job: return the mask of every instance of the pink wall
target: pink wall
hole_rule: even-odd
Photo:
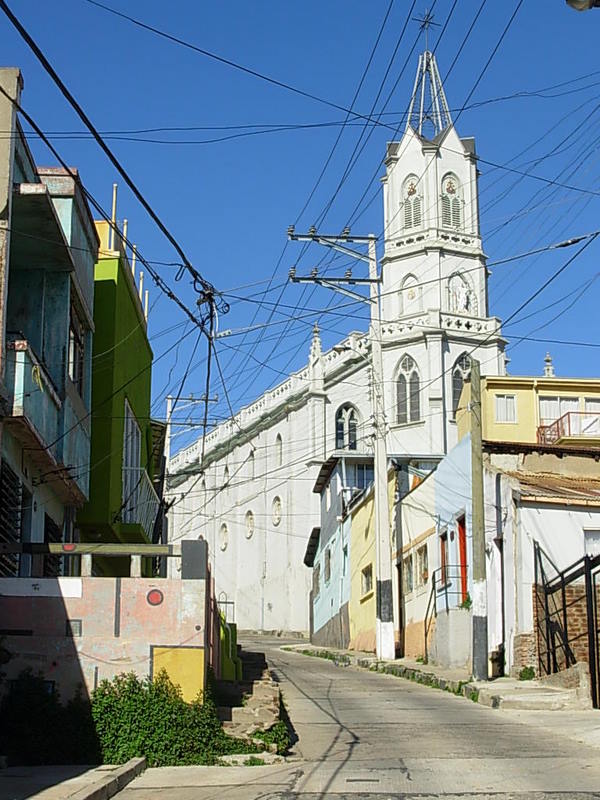
[[[2,668],[8,679],[16,677],[23,669],[28,668],[55,682],[64,701],[70,698],[80,684],[90,692],[98,682],[122,672],[134,671],[143,677],[151,673],[151,649],[153,645],[175,647],[182,646],[206,648],[205,664],[218,664],[218,654],[214,649],[213,618],[214,597],[211,579],[120,578],[83,577],[50,579],[0,578],[0,629],[16,632],[4,637],[4,646],[14,657]],[[81,620],[81,635],[77,635],[78,620]],[[69,622],[75,635],[67,635]],[[151,600],[162,601],[153,606]]]

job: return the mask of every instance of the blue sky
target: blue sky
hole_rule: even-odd
[[[319,319],[326,347],[354,328],[367,328],[363,308],[324,314],[326,307],[343,301],[324,290],[285,284],[290,265],[307,272],[323,255],[315,246],[302,255],[299,244],[285,246],[287,226],[297,219],[321,171],[345,116],[343,112],[267,83],[143,31],[82,0],[13,0],[11,5],[100,130],[118,132],[177,127],[188,130],[125,134],[138,140],[106,139],[202,274],[226,295],[232,310],[218,321],[221,329],[238,329],[255,322],[276,322],[256,333],[221,340],[218,354],[233,407],[238,408],[306,362],[313,320]],[[583,191],[551,186],[481,162],[480,199],[485,250],[491,262],[599,228],[600,156],[600,64],[597,58],[600,10],[577,14],[561,0],[526,0],[471,99],[457,126],[461,136],[474,135],[481,158],[574,186]],[[217,3],[106,0],[107,4],[192,43],[344,107],[350,106],[390,0],[285,3],[232,1]],[[298,223],[298,229],[310,227],[335,193],[322,228],[341,230],[367,187],[354,232],[382,232],[382,203],[378,189],[385,144],[393,132],[379,125],[364,132],[362,121],[347,126],[321,182]],[[10,24],[3,20],[0,31],[3,64],[21,67],[26,82],[22,103],[44,130],[58,133],[55,143],[65,160],[78,167],[88,188],[108,209],[115,172],[74,114]],[[506,335],[598,343],[599,238],[506,329]],[[156,356],[181,342],[154,365],[155,414],[164,415],[164,394],[178,387],[197,339],[179,310],[152,288],[149,330]],[[451,109],[462,107],[518,2],[487,2],[445,86]],[[506,318],[576,251],[565,249],[493,268],[489,284],[491,313]],[[541,373],[545,351],[552,351],[558,375],[597,376],[598,348],[514,339],[509,350],[512,373]],[[409,23],[375,109],[378,113],[397,81],[381,120],[398,125],[409,101],[421,40],[409,57],[418,35],[417,23]],[[370,112],[412,2],[396,0],[354,108],[362,115]],[[481,4],[481,0],[436,0],[435,19],[442,25],[455,7],[436,53],[443,78]],[[119,217],[129,219],[129,235],[149,260],[176,261],[172,248],[120,181]],[[204,342],[193,355],[185,392],[204,390]],[[196,298],[186,279],[174,283],[176,269],[162,266],[161,273],[191,308]],[[340,192],[335,192],[360,135],[371,134]],[[210,416],[226,417],[228,408],[218,374],[212,390],[221,397]],[[291,130],[256,133],[258,127],[215,130],[229,126],[306,126]],[[39,163],[54,163],[42,144],[31,142]],[[249,132],[253,134],[209,144],[206,140]],[[564,84],[535,96],[513,96]],[[279,312],[303,318],[290,324]],[[428,4],[417,2],[414,13],[422,13]],[[177,330],[155,336],[179,322]]]

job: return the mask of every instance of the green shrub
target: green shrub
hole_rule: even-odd
[[[145,756],[149,767],[200,764],[214,764],[221,754],[258,752],[256,745],[228,736],[223,730],[209,686],[203,696],[188,704],[183,700],[179,687],[173,684],[163,669],[152,682],[149,678],[142,679],[133,673],[116,676],[112,681],[102,681],[92,696],[92,712],[104,762],[118,764],[137,756]]]
[[[273,744],[276,744],[278,754],[285,754],[289,747],[290,743],[290,734],[287,725],[284,720],[280,720],[266,731],[259,731],[253,734],[253,737],[262,741],[268,747]]]
[[[519,673],[518,679],[521,681],[526,681],[535,679],[535,670],[533,666],[524,666]]]

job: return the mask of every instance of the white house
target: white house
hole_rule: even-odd
[[[169,463],[169,494],[174,501],[168,525],[171,540],[201,536],[208,540],[218,596],[235,604],[235,619],[241,629],[307,631],[310,572],[302,563],[311,529],[319,524],[319,499],[311,492],[322,462],[337,448],[371,452],[371,407],[368,364],[369,345],[366,333],[350,333],[342,344],[347,350],[322,352],[319,333],[315,327],[307,366],[241,410],[231,419],[206,434],[204,463],[199,463],[203,445],[201,439],[172,457]],[[426,51],[420,58],[407,127],[401,140],[388,143],[383,181],[385,234],[382,244],[380,300],[388,454],[406,462],[440,460],[457,441],[455,414],[470,353],[480,360],[483,374],[505,374],[504,345],[499,320],[488,316],[486,272],[478,219],[477,157],[473,138],[461,139],[453,125],[433,54]],[[422,91],[436,99],[433,110],[419,102]]]

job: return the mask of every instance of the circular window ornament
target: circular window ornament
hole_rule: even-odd
[[[219,536],[220,543],[220,547],[221,551],[225,551],[228,547],[229,537],[227,525],[223,523],[220,529],[220,538]]]
[[[252,537],[255,529],[255,524],[254,515],[252,511],[248,510],[245,515],[246,529],[246,538],[249,539]]]
[[[164,596],[161,590],[157,589],[151,589],[147,594],[146,599],[149,605],[153,606],[157,606],[161,605],[164,599]]]
[[[276,496],[273,500],[272,505],[272,521],[274,526],[278,526],[280,524],[282,515],[282,506],[280,497]]]

